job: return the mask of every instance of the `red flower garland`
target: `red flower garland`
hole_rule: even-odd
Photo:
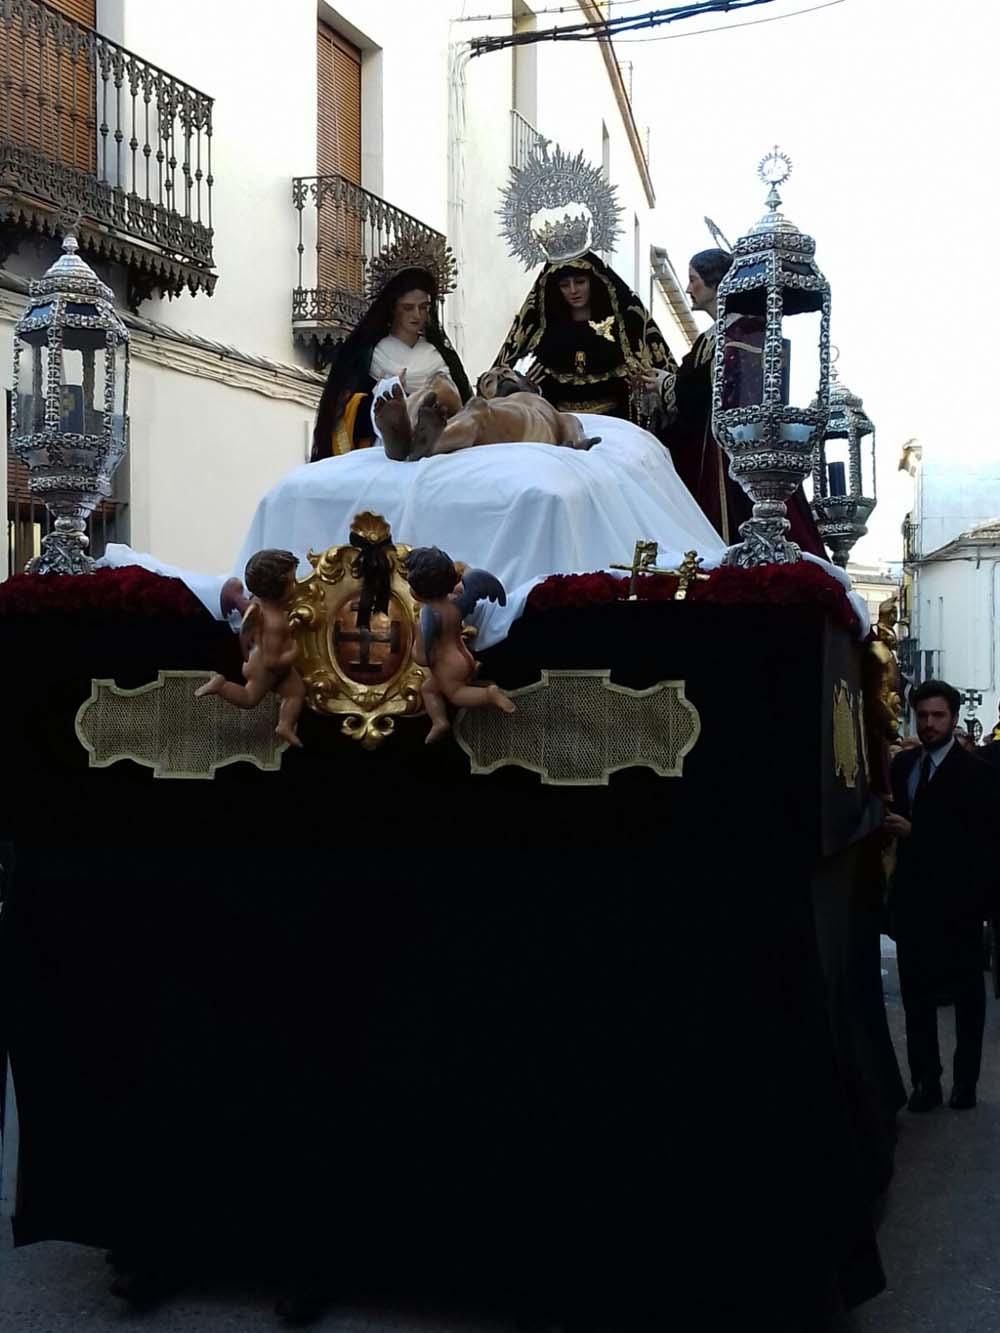
[[[859,628],[858,618],[842,584],[813,562],[804,560],[793,564],[771,564],[748,569],[725,566],[711,571],[706,579],[689,585],[688,600],[726,605],[796,605],[819,604],[841,626],[856,633]],[[537,613],[562,608],[601,605],[628,600],[630,579],[603,572],[579,575],[553,575],[534,587],[528,597],[525,613]],[[672,601],[678,585],[677,578],[670,575],[643,575],[637,580],[636,593],[639,601]]]
[[[49,575],[16,575],[0,585],[0,616],[112,613],[124,615],[198,617],[209,613],[182,581],[153,573],[135,565],[113,569],[100,569],[86,576]],[[813,562],[803,561],[790,565],[767,565],[749,569],[724,566],[710,572],[707,579],[689,585],[688,600],[723,605],[820,605],[843,627],[857,633],[859,621],[842,585]],[[603,605],[628,600],[629,579],[602,572],[577,575],[553,575],[534,587],[527,600],[525,614],[542,613],[549,610]],[[669,575],[643,575],[637,581],[637,599],[644,601],[673,601],[678,579]]]
[[[102,568],[89,575],[17,575],[0,584],[0,616],[33,616],[108,613],[135,616],[174,616],[185,617],[208,616],[208,611],[180,579],[161,576],[136,565],[117,568]]]

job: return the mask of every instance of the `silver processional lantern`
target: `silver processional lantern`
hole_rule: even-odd
[[[831,373],[828,423],[817,443],[813,461],[813,490],[812,509],[820,533],[836,564],[846,568],[850,552],[857,540],[867,532],[866,524],[877,502],[875,466],[875,427],[865,412],[862,400],[839,380],[835,363]]]
[[[814,260],[815,242],[780,213],[778,187],[790,175],[791,161],[776,148],[758,166],[759,177],[770,186],[765,216],[736,244],[731,267],[719,285],[713,396],[713,430],[730,459],[730,473],[753,500],[752,516],[739,528],[744,541],[728,552],[725,562],[742,566],[795,562],[802,556],[798,546],[787,539],[786,502],[810,471],[814,450],[826,424],[829,387],[830,287]]]
[[[89,573],[95,565],[87,553],[86,521],[97,504],[111,495],[112,477],[127,448],[127,417],[129,334],[113,307],[113,293],[78,255],[76,237],[69,233],[63,240],[63,253],[41,279],[30,282],[28,307],[14,329],[14,362],[10,450],[28,469],[30,493],[43,501],[55,519],[52,531],[43,539],[40,554],[28,563],[27,573]]]

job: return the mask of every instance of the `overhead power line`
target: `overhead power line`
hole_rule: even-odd
[[[772,23],[810,14],[845,3],[845,0],[821,0],[821,2],[805,8],[724,25],[720,25],[651,36],[626,37],[619,39],[618,45],[624,47],[664,41],[682,39],[699,35],[732,31],[738,29]]]
[[[577,41],[613,38],[622,34],[653,28],[666,24],[717,13],[728,13],[772,3],[774,0],[694,0],[690,3],[650,11],[637,15],[625,15],[607,18],[601,21],[559,26],[546,30],[537,30],[473,37],[469,43],[472,56],[522,45],[534,44],[545,41]]]

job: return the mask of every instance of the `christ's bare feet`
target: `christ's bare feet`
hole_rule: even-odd
[[[435,393],[432,391],[427,394],[418,412],[411,459],[424,458],[432,452],[447,422],[447,412]]]
[[[386,456],[395,461],[403,461],[409,456],[413,443],[412,432],[409,417],[407,412],[405,392],[401,383],[393,384],[388,396],[381,397],[374,403],[372,411],[373,419],[381,433]]]
[[[286,726],[280,723],[275,728],[275,734],[278,739],[286,742],[290,745],[298,748],[302,748],[302,742],[298,737],[295,730],[290,726]]]

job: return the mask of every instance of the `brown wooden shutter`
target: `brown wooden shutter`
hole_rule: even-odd
[[[336,175],[355,185],[361,184],[361,53],[321,21],[317,33],[318,112],[317,119],[317,169],[319,175]],[[321,288],[341,288],[359,295],[363,289],[362,225],[357,211],[346,198],[336,201],[328,195],[318,210],[318,283]]]
[[[49,7],[57,10],[80,23],[84,24],[90,27],[96,27],[96,0],[45,0]]]
[[[325,24],[319,22],[317,37],[318,93],[318,157],[317,168],[319,174],[339,174],[355,184],[361,184],[361,53]]]
[[[9,23],[0,22],[0,68],[14,75],[10,88],[0,84],[0,124],[14,142],[52,161],[90,173],[95,170],[96,140],[95,105],[95,77],[92,57],[84,51],[72,57],[50,32],[41,40],[34,25],[26,29],[20,18],[12,16]],[[50,7],[91,28],[96,24],[96,0],[50,0]]]

